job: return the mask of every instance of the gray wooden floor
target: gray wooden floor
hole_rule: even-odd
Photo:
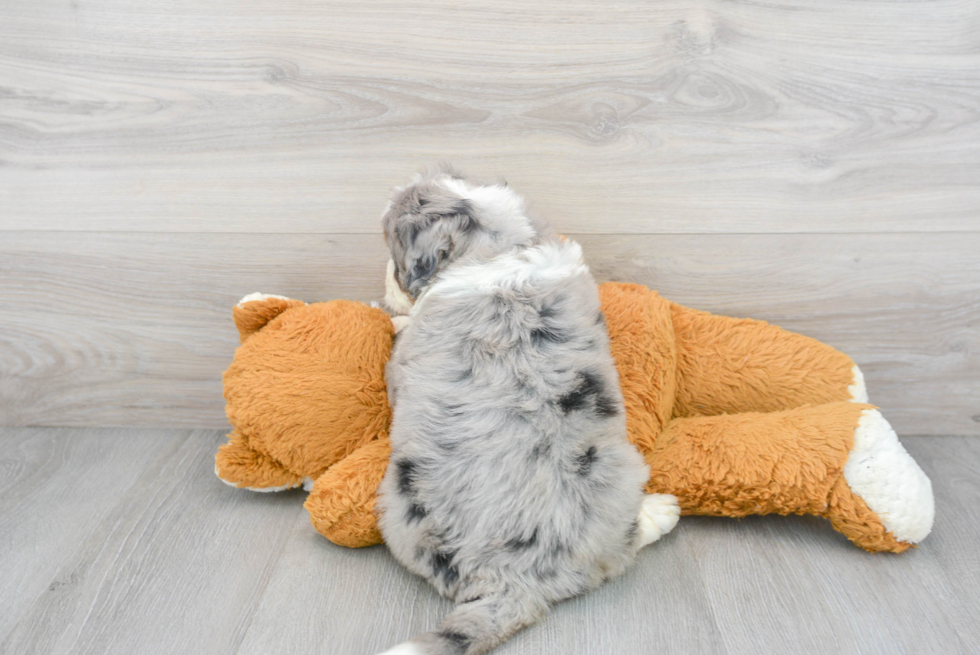
[[[401,569],[382,547],[353,551],[332,545],[313,531],[302,507],[303,493],[255,494],[229,488],[213,476],[212,454],[223,437],[217,430],[5,428],[0,433],[0,653],[189,653],[369,655],[434,625],[449,606],[424,583]],[[976,544],[980,538],[980,439],[961,437],[913,437],[904,442],[934,481],[938,508],[935,530],[920,548],[899,556],[866,554],[847,543],[822,520],[802,517],[755,517],[740,521],[685,517],[673,533],[643,552],[627,576],[557,608],[543,623],[524,631],[498,651],[502,654],[721,653],[969,653],[980,643],[980,558]]]

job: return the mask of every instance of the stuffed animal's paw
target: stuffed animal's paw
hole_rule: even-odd
[[[852,378],[852,382],[847,388],[851,402],[860,403],[868,403],[868,394],[863,374],[860,368],[856,364],[851,368]]]
[[[884,526],[898,541],[913,544],[920,542],[930,533],[934,517],[934,499],[930,480],[900,443],[894,430],[877,409],[863,410],[854,433],[854,445],[844,469],[844,476],[850,489],[865,502],[870,509],[877,514]]]
[[[653,543],[672,530],[677,524],[680,514],[680,508],[676,497],[668,494],[647,494],[643,501],[638,519],[638,535],[640,547]]]

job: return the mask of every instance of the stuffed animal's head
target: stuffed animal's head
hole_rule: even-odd
[[[235,485],[257,489],[296,486],[321,475],[326,469],[366,443],[387,436],[390,417],[383,370],[389,357],[393,338],[392,322],[386,312],[360,303],[342,300],[311,304],[279,297],[254,295],[246,297],[235,309],[235,321],[243,341],[223,379],[227,416],[234,429],[228,446],[218,455],[218,476]]]

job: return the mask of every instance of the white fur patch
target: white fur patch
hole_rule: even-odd
[[[930,533],[934,518],[934,498],[930,480],[899,442],[897,434],[878,410],[863,410],[854,434],[854,447],[844,468],[844,476],[852,491],[863,499],[870,509],[876,513],[887,530],[898,540],[910,543],[918,543]]]
[[[312,481],[310,478],[306,478],[303,483],[292,484],[275,487],[266,487],[262,488],[250,487],[239,487],[236,483],[226,480],[220,476],[217,465],[215,467],[215,474],[221,481],[230,486],[235,488],[248,490],[256,492],[265,493],[277,492],[296,488],[303,485],[305,489],[305,481],[309,479],[311,484],[310,488],[312,488]]]
[[[237,305],[240,307],[246,303],[254,301],[259,301],[273,298],[285,300],[289,300],[289,298],[282,296],[266,294],[256,292],[247,295],[241,299]]]
[[[440,186],[466,200],[473,206],[484,225],[493,230],[506,230],[512,237],[511,242],[523,241],[525,245],[529,245],[537,234],[526,215],[526,208],[524,199],[505,184],[495,184],[480,186],[472,186],[463,180],[444,175],[438,182]]]
[[[405,642],[379,654],[380,655],[425,655],[423,650],[417,645],[409,642]]]
[[[852,383],[847,389],[851,396],[851,402],[860,403],[868,403],[868,395],[863,374],[858,365],[852,366]]]
[[[641,509],[638,519],[639,530],[641,538],[641,547],[653,543],[672,530],[678,522],[680,515],[680,510],[676,496],[667,494],[648,494],[642,502]]]
[[[469,295],[476,293],[489,293],[498,288],[520,288],[532,281],[554,281],[577,275],[589,274],[588,268],[582,260],[581,246],[572,240],[559,243],[550,243],[511,252],[497,257],[489,262],[457,267],[448,275],[435,282],[420,298],[412,310],[415,314],[427,297]]]
[[[392,259],[388,259],[385,280],[385,302],[391,314],[398,315],[404,315],[409,313],[413,305],[411,298],[402,291],[395,278],[395,265]]]
[[[411,320],[408,316],[392,316],[391,319],[393,326],[395,334],[397,334],[407,327],[410,324]]]

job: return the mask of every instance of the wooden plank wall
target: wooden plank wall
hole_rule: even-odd
[[[829,342],[851,354],[865,371],[871,396],[903,434],[980,434],[980,4],[967,0],[911,1],[639,2],[437,1],[169,0],[5,0],[0,7],[0,335],[0,425],[224,426],[220,376],[237,344],[229,309],[243,294],[258,290],[309,299],[379,297],[385,256],[377,220],[390,188],[421,166],[443,158],[480,175],[502,175],[565,233],[581,240],[598,278],[642,282],[681,303],[711,311],[762,318]]]

